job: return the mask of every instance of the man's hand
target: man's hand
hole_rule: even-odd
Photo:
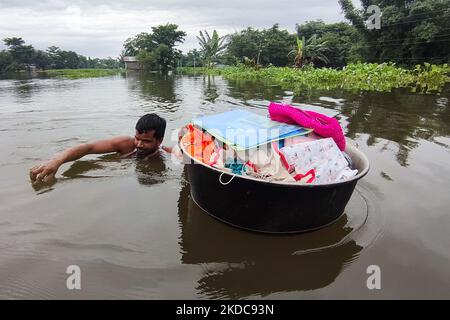
[[[60,163],[56,160],[50,160],[34,167],[30,170],[30,178],[32,182],[40,181],[47,182],[54,178],[55,175],[60,166]]]
[[[52,179],[53,179],[57,171],[61,165],[67,162],[77,160],[88,154],[99,154],[115,152],[123,154],[129,153],[135,149],[134,138],[126,136],[119,136],[113,138],[80,144],[64,151],[60,154],[54,156],[53,159],[34,167],[30,171],[30,178],[33,182],[40,181],[47,182]]]

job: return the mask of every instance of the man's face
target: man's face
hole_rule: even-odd
[[[162,140],[155,138],[154,135],[155,131],[153,130],[141,133],[139,133],[136,129],[135,138],[135,146],[137,150],[138,155],[148,155],[156,151],[160,144],[161,144]]]

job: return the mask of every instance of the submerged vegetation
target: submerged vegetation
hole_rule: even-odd
[[[306,89],[332,89],[339,88],[351,90],[388,91],[394,88],[408,88],[414,92],[426,93],[440,92],[446,83],[450,82],[449,27],[450,8],[447,0],[395,1],[376,0],[372,1],[362,1],[363,10],[356,9],[351,0],[338,0],[346,19],[351,23],[335,23],[329,24],[322,21],[309,21],[297,25],[295,33],[280,29],[278,23],[267,29],[259,30],[251,27],[220,38],[217,34],[214,48],[219,48],[217,39],[226,39],[226,43],[220,43],[221,50],[214,55],[210,54],[207,46],[204,37],[199,38],[200,51],[195,49],[182,56],[180,61],[183,68],[177,68],[178,72],[198,72],[206,74],[221,75],[228,79],[261,81],[279,85],[286,89],[296,92]],[[377,5],[382,11],[382,27],[368,28],[371,5]]]
[[[279,85],[286,89],[296,92],[306,89],[331,89],[338,88],[354,90],[385,91],[389,91],[393,88],[407,87],[416,92],[428,93],[440,91],[446,83],[450,81],[450,68],[447,64],[441,65],[432,65],[427,63],[417,66],[413,69],[405,69],[397,66],[393,63],[376,64],[372,63],[359,63],[348,65],[342,69],[304,67],[306,68],[272,67],[257,69],[241,65],[234,67],[227,67],[220,69],[196,68],[178,68],[179,72],[221,75],[228,79],[239,80],[255,80],[268,82]]]
[[[50,76],[65,78],[74,79],[109,76],[116,75],[123,71],[120,69],[54,69],[50,70],[42,71],[43,74]]]
[[[220,37],[226,39],[224,51],[212,58],[212,68],[214,64],[225,65],[235,65],[239,63],[261,67],[275,66],[279,67],[294,66],[299,67],[311,64],[315,67],[342,68],[348,64],[357,62],[378,63],[395,62],[397,66],[412,68],[416,65],[426,62],[438,65],[450,62],[450,18],[449,0],[431,0],[403,1],[381,0],[361,1],[361,8],[354,7],[352,0],[338,0],[347,22],[329,23],[319,20],[302,22],[296,25],[295,31],[282,29],[276,22],[271,28],[259,29],[251,27]],[[199,39],[199,51],[201,60],[200,62],[195,48],[180,58],[182,66],[211,66],[210,56],[205,48],[203,39]],[[373,14],[374,6],[381,10],[380,16]]]

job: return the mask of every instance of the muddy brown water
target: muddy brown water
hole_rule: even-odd
[[[270,84],[228,81],[218,77],[146,74],[130,74],[123,76],[77,80],[33,78],[0,79],[0,299],[95,299],[131,299],[262,298],[266,299],[393,298],[450,298],[450,132],[449,87],[439,95],[417,95],[402,89],[390,92],[306,91],[297,95]],[[29,168],[66,148],[85,141],[124,134],[134,135],[134,124],[141,114],[156,112],[167,119],[168,125],[164,145],[174,145],[171,132],[198,115],[243,108],[265,115],[268,101],[283,101],[298,105],[309,104],[311,109],[338,117],[348,138],[367,155],[371,163],[370,173],[359,182],[343,216],[334,224],[315,232],[286,236],[271,236],[241,231],[215,220],[201,211],[190,198],[190,189],[183,166],[164,156],[145,162],[129,159],[120,160],[114,155],[92,156],[61,166],[56,184],[31,186],[28,176]],[[81,269],[81,290],[68,290],[66,268],[75,264]],[[368,290],[368,266],[377,265],[381,272],[381,290]]]

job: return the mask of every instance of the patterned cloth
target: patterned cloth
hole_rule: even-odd
[[[328,183],[335,182],[350,178],[357,174],[358,170],[352,170],[348,167],[348,163],[332,138],[328,138],[286,146],[280,149],[280,154],[281,160],[289,172],[293,172],[300,177],[313,176],[306,182],[319,183]]]

